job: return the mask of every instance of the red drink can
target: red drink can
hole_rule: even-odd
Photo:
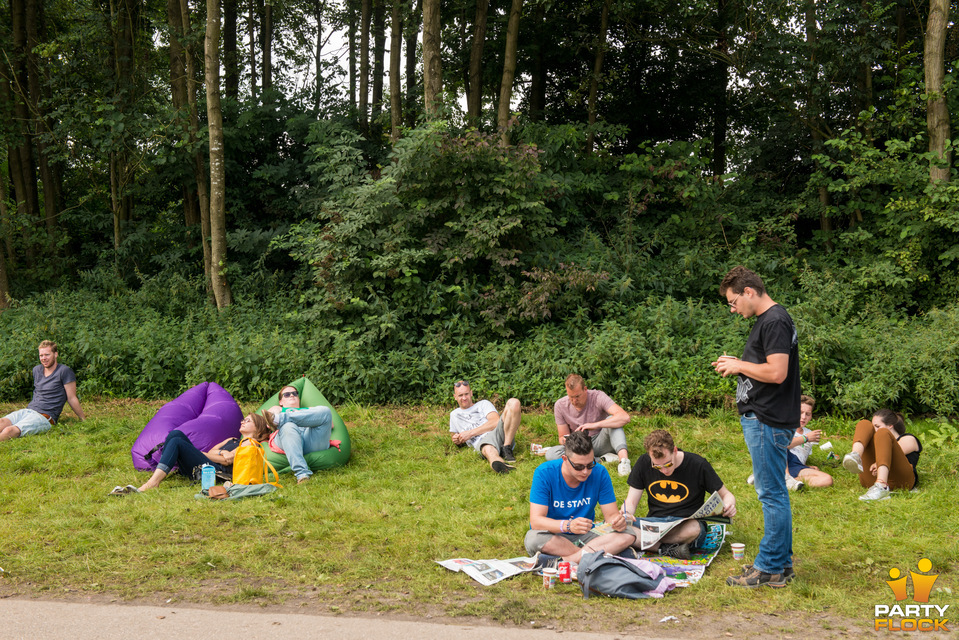
[[[571,570],[571,566],[570,562],[564,561],[558,562],[558,578],[559,582],[566,584],[570,584],[572,581]]]

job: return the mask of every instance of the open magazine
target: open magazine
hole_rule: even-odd
[[[482,584],[488,586],[505,579],[521,573],[533,571],[536,567],[534,558],[518,557],[507,560],[472,560],[464,558],[459,558],[436,562],[442,566],[455,572],[463,572]]]

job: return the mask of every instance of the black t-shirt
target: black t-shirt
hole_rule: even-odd
[[[648,453],[640,457],[629,476],[627,482],[630,487],[647,491],[648,517],[688,517],[703,505],[707,496],[722,487],[723,483],[708,461],[694,453],[684,452],[684,460],[668,477],[659,470],[653,469],[650,457]]]
[[[801,388],[798,351],[798,337],[794,323],[786,310],[777,304],[758,316],[747,340],[742,357],[742,361],[760,364],[767,362],[767,356],[773,354],[789,354],[786,380],[779,384],[761,382],[739,374],[736,397],[739,413],[755,412],[761,422],[770,426],[795,430],[799,425]]]

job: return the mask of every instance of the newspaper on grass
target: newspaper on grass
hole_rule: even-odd
[[[535,568],[535,558],[518,557],[507,560],[474,560],[463,558],[452,559],[443,561],[435,561],[440,565],[452,571],[465,573],[484,586],[488,586],[505,579],[521,573],[532,572]]]

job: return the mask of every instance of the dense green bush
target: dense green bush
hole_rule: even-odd
[[[450,404],[452,380],[469,378],[479,395],[500,398],[519,397],[524,404],[548,405],[563,394],[563,379],[572,372],[583,375],[591,387],[603,389],[628,409],[705,415],[711,408],[730,405],[735,381],[717,376],[709,364],[721,353],[739,354],[752,323],[732,314],[719,301],[699,302],[652,297],[638,305],[607,304],[605,321],[591,323],[585,310],[563,322],[542,323],[522,339],[469,340],[468,335],[434,326],[400,346],[384,348],[373,333],[306,319],[300,314],[286,312],[290,302],[283,294],[266,303],[240,303],[220,314],[203,304],[203,291],[172,281],[167,297],[157,283],[133,291],[120,288],[46,293],[0,315],[0,400],[18,400],[29,396],[37,343],[46,338],[59,342],[62,361],[77,370],[81,394],[150,398],[172,397],[204,379],[218,382],[241,400],[260,400],[288,380],[304,374],[312,377],[333,402]],[[801,290],[783,293],[800,333],[803,388],[814,393],[824,409],[857,416],[886,405],[913,413],[959,414],[959,350],[953,337],[959,332],[959,305],[911,318],[898,312],[884,315],[874,308],[855,309],[842,305],[842,282],[812,271],[803,277]]]

